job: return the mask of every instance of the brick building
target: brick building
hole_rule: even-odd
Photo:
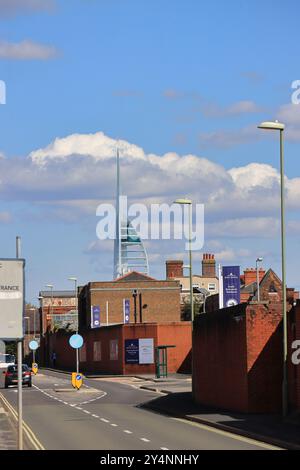
[[[217,295],[219,288],[219,281],[216,275],[216,262],[214,254],[203,254],[202,265],[202,274],[193,274],[193,286],[194,300],[196,308],[196,311],[202,311],[204,300],[204,294],[200,293],[200,289],[205,291],[207,296]],[[182,260],[166,260],[166,279],[179,281],[181,290],[180,298],[182,317],[185,320],[185,309],[189,313],[190,295],[190,280],[189,275],[184,275],[184,265]]]
[[[40,313],[39,309],[30,305],[26,305],[25,309],[24,322],[24,340],[23,345],[24,349],[23,353],[25,358],[31,357],[31,352],[29,348],[29,344],[31,340],[36,339],[38,342],[40,339],[40,328],[41,324],[40,317]]]
[[[44,335],[48,328],[58,328],[71,326],[73,330],[76,329],[77,321],[77,314],[76,299],[74,290],[69,291],[42,291],[39,293],[40,307],[39,311],[41,324],[40,326],[41,334]]]
[[[83,331],[84,345],[80,350],[80,370],[86,373],[113,374],[122,375],[155,374],[155,347],[165,345],[176,346],[168,350],[168,373],[190,373],[191,361],[191,322],[173,322],[168,324],[162,323],[132,324],[126,325],[121,324]],[[61,369],[68,370],[73,370],[75,366],[75,352],[69,345],[70,334],[60,331],[56,333],[48,333],[43,340],[48,353],[45,362],[51,364],[50,358],[54,350],[56,354],[56,366]],[[126,357],[126,341],[132,341],[142,339],[152,340],[152,358],[146,363],[129,363]]]
[[[80,329],[85,330],[91,328],[91,309],[96,306],[100,308],[100,326],[107,325],[124,323],[124,301],[128,300],[130,309],[129,320],[130,323],[150,323],[154,322],[163,323],[180,321],[180,287],[179,282],[172,280],[158,280],[137,272],[131,272],[116,280],[107,282],[91,282],[79,289],[79,307]]]
[[[260,300],[266,302],[280,302],[282,299],[282,282],[275,272],[271,268],[267,271],[260,269],[259,272]],[[247,268],[241,276],[241,303],[246,303],[252,301],[257,301],[257,276],[255,268]],[[206,311],[211,312],[216,311],[219,307],[219,294],[208,297],[206,304]],[[290,305],[299,298],[299,292],[292,288],[287,288],[287,300]]]

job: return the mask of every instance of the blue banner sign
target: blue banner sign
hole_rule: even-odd
[[[130,300],[128,299],[124,299],[123,304],[124,323],[125,324],[129,324],[130,322]]]
[[[100,306],[92,306],[92,310],[91,327],[93,329],[98,328],[101,326],[100,323]]]
[[[130,340],[125,340],[125,363],[128,364],[139,364],[139,340],[137,339],[131,339],[133,340],[128,339]]]
[[[234,306],[240,304],[240,266],[232,266],[230,267],[223,267],[223,290],[224,308]]]

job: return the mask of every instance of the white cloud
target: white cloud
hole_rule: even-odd
[[[163,155],[146,154],[142,148],[123,140],[118,141],[99,132],[94,134],[76,134],[56,139],[46,147],[35,150],[26,159],[0,159],[0,195],[2,200],[15,201],[20,200],[34,202],[34,212],[38,206],[42,212],[46,211],[49,216],[72,223],[81,220],[93,220],[96,227],[97,220],[95,213],[97,205],[102,202],[114,202],[116,188],[116,147],[120,149],[123,194],[129,195],[129,202],[142,202],[148,206],[152,203],[170,203],[180,195],[191,197],[195,203],[205,204],[206,232],[207,239],[225,237],[233,231],[239,237],[264,237],[266,232],[275,234],[280,205],[280,177],[278,171],[270,165],[255,163],[227,170],[223,167],[205,158],[190,154],[182,156],[175,153],[167,153]],[[287,207],[294,210],[300,210],[300,178],[286,178],[287,200]]]
[[[224,221],[211,223],[206,224],[206,236],[224,238],[273,238],[279,233],[280,225],[280,220],[273,217],[243,217],[245,218],[228,219]]]
[[[18,43],[12,43],[4,41],[0,41],[0,58],[4,59],[21,60],[46,60],[51,59],[57,56],[58,52],[55,47],[41,44],[34,42],[30,40],[25,40]]]

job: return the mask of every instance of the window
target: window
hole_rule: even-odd
[[[94,341],[93,346],[93,359],[96,363],[97,362],[101,361],[101,341]]]
[[[216,289],[216,284],[214,283],[209,283],[208,285],[208,289],[211,293],[211,291],[215,291]]]
[[[80,350],[79,348],[80,354],[79,352],[80,358],[80,362],[86,362],[86,344],[84,344]]]
[[[110,340],[110,360],[118,360],[118,340]]]

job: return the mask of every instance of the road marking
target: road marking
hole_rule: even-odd
[[[76,409],[81,410],[83,409],[80,407],[76,407]]]
[[[89,411],[85,410],[82,411],[87,414],[91,414]]]
[[[99,416],[94,414],[92,414],[92,417],[97,418],[99,418]]]
[[[189,421],[184,419],[178,418],[171,418],[171,419],[187,424],[200,428],[206,431],[208,431],[236,440],[251,444],[260,447],[271,450],[284,450],[284,449],[259,441],[236,434],[230,433],[229,431],[225,431],[206,425],[199,423]]]
[[[101,420],[102,421],[106,423],[110,423],[108,422],[110,421],[104,418],[100,418]]]
[[[118,425],[116,424],[111,424],[112,427],[118,427]]]
[[[31,429],[23,419],[23,430],[29,440],[32,444],[36,450],[45,450],[44,446],[41,443]],[[18,420],[18,414],[17,412],[3,395],[0,392],[0,397],[9,410],[16,421]]]
[[[123,432],[128,434],[132,434],[132,432],[128,430],[124,430]]]
[[[165,447],[162,447],[159,449],[164,450],[169,450],[169,449]]]
[[[139,439],[145,442],[149,442],[151,441],[145,438],[141,438]]]

